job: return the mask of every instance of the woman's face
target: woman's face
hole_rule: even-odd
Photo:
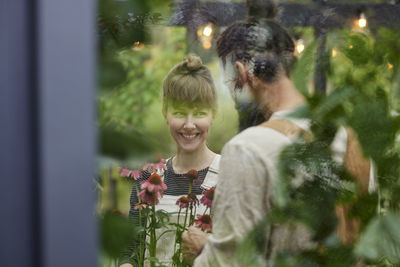
[[[201,148],[206,145],[206,140],[208,136],[210,128],[213,122],[214,114],[211,108],[207,107],[201,107],[193,105],[185,105],[169,105],[166,114],[164,114],[166,121],[170,129],[171,136],[173,137],[179,149],[186,152],[193,152]]]

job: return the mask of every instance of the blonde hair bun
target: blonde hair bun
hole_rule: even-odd
[[[191,54],[184,60],[186,66],[189,71],[195,71],[201,68],[203,65],[201,58],[195,55]]]

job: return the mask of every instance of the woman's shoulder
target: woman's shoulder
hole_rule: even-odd
[[[216,186],[218,179],[219,167],[221,156],[220,154],[216,154],[214,157],[214,158],[208,169],[207,174],[203,182],[200,186],[202,189],[207,190],[211,188],[212,187]]]
[[[221,155],[219,154],[215,154],[214,158],[209,167],[209,171],[212,171],[218,173],[220,160],[221,159]]]

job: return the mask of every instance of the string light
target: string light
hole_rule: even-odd
[[[331,53],[332,57],[336,57],[338,53],[339,52],[335,49],[332,49]]]
[[[138,51],[144,48],[144,44],[138,41],[134,42],[132,49],[136,51]]]
[[[212,46],[212,45],[211,41],[206,41],[202,42],[202,44],[203,48],[207,50],[211,48]]]
[[[353,45],[351,45],[350,44],[349,49],[352,49],[353,47]]]
[[[212,47],[213,31],[213,26],[210,24],[207,25],[197,30],[197,34],[202,44],[202,47],[207,50],[211,48]]]
[[[197,35],[201,38],[201,37],[206,38],[211,38],[213,33],[213,27],[210,23],[209,25],[207,25],[203,27],[198,29],[197,31]]]
[[[204,27],[202,34],[207,37],[210,37],[212,34],[213,33],[213,29],[211,25],[206,25],[208,26]]]
[[[361,28],[365,28],[367,25],[367,20],[364,13],[361,13],[357,21],[356,22],[358,27]]]
[[[304,42],[302,39],[299,39],[296,43],[296,50],[298,54],[300,54],[304,51],[305,47]]]
[[[394,66],[390,63],[387,64],[387,65],[389,69],[392,69],[393,67]]]

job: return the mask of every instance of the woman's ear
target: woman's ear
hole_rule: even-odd
[[[167,112],[165,108],[162,108],[162,114],[164,118],[167,125],[168,125],[167,114]]]
[[[236,61],[235,64],[235,68],[238,74],[238,78],[239,78],[241,84],[244,85],[247,81],[248,83],[248,76],[247,65],[246,65],[239,61]]]

